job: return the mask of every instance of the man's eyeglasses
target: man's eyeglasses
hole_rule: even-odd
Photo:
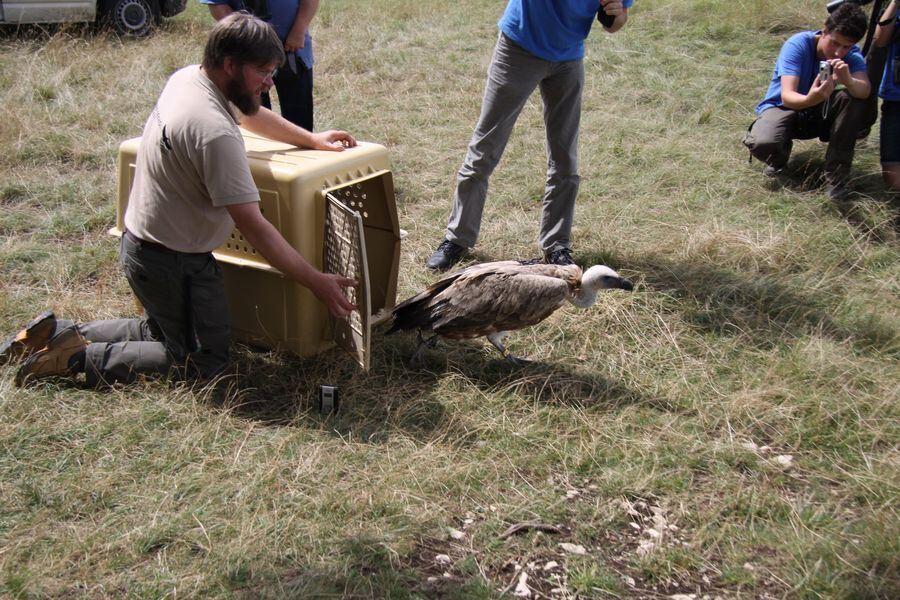
[[[251,68],[264,80],[269,79],[273,79],[277,74],[279,70],[277,67],[270,71],[265,70],[251,65]]]

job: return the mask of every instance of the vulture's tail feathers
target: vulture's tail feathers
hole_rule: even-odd
[[[393,310],[393,321],[386,335],[399,331],[415,329],[429,329],[433,319],[432,314],[436,306],[431,303],[434,297],[452,284],[458,277],[460,273],[455,273],[450,276],[444,277],[416,296],[411,297],[397,305]]]
[[[442,306],[446,301],[435,303],[431,303],[432,297],[419,298],[416,302],[405,303],[394,310],[394,320],[386,335],[399,331],[404,331],[416,329],[426,330],[430,329],[435,320],[435,312],[439,312]]]

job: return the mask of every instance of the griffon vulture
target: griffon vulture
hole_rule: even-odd
[[[531,264],[514,261],[502,261],[475,265],[445,276],[421,293],[400,303],[392,310],[393,322],[388,332],[418,329],[419,345],[413,357],[413,363],[419,362],[425,345],[433,345],[438,336],[450,339],[463,339],[485,336],[509,362],[520,367],[528,361],[511,355],[501,341],[509,332],[540,323],[568,301],[581,308],[589,308],[596,300],[598,291],[604,289],[633,290],[633,284],[607,266],[596,265],[583,272],[577,265]],[[435,335],[427,340],[422,339],[422,331],[432,331]]]

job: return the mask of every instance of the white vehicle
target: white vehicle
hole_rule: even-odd
[[[0,24],[25,24],[79,22],[101,22],[109,24],[119,34],[140,37],[148,34],[161,17],[171,17],[183,11],[187,0],[0,0]]]

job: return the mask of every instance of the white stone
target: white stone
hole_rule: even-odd
[[[528,576],[526,571],[523,570],[519,576],[518,582],[514,591],[513,595],[517,597],[527,598],[531,597],[532,593],[530,589],[527,584],[527,580]]]
[[[568,543],[564,543],[566,542],[558,544],[562,549],[569,553],[579,555],[587,555],[586,549],[581,545]]]
[[[793,455],[777,455],[774,459],[777,463],[785,467],[791,467],[793,462]]]

